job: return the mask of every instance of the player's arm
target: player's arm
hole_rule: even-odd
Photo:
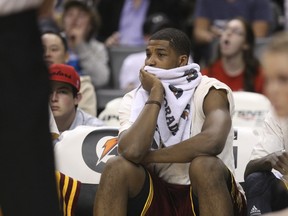
[[[141,113],[131,127],[125,131],[122,132],[119,136],[118,147],[118,153],[128,160],[135,163],[140,163],[151,147],[156,127],[158,115],[161,108],[156,104],[146,104],[143,109]],[[150,93],[148,100],[153,101],[157,101],[161,104],[163,100],[163,96],[164,89],[160,80],[153,75],[141,69],[140,75],[140,79],[143,87],[146,91]]]
[[[231,119],[229,109],[229,103],[227,98],[227,94],[225,90],[217,90],[212,88],[207,95],[204,100],[203,107],[204,113],[206,117],[200,133],[176,145],[153,151],[149,152],[149,154],[145,158],[145,162],[149,163],[152,162],[161,162],[165,163],[168,162],[183,163],[190,162],[196,157],[202,155],[208,155],[215,156],[222,152],[226,142],[227,137],[231,128]]]

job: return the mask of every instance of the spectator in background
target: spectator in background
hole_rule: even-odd
[[[272,20],[272,12],[270,2],[270,0],[202,0],[197,0],[194,13],[195,18],[194,19],[193,37],[195,42],[194,45],[194,61],[200,63],[203,59],[203,64],[206,66],[210,58],[211,45],[215,39],[216,41],[221,33],[221,29],[226,25],[227,21],[236,17],[241,17],[251,23],[256,38],[260,38],[268,36],[269,32],[269,24]]]
[[[128,56],[124,59],[120,72],[119,83],[120,81],[120,88],[128,92],[129,91],[137,87],[140,83],[139,76],[139,72],[141,68],[144,64],[146,56],[146,51],[142,51],[144,52],[135,53]],[[143,30],[145,43],[147,43],[151,35],[157,31],[163,28],[172,26],[172,24],[168,17],[165,14],[161,13],[157,13],[155,14],[151,14],[145,21],[143,25]]]
[[[67,130],[71,130],[75,128],[80,125],[101,126],[105,124],[97,118],[86,113],[78,107],[79,101],[81,100],[80,85],[80,78],[78,74],[75,69],[71,66],[64,64],[53,64],[49,68],[49,72],[50,74],[49,78],[51,82],[50,106],[55,120],[59,131],[61,133]]]
[[[288,32],[282,32],[275,35],[268,44],[263,54],[262,58],[263,72],[265,79],[265,93],[270,100],[273,107],[266,117],[260,136],[259,140],[254,146],[249,162],[246,167],[245,174],[245,191],[247,199],[248,215],[260,215],[265,213],[277,211],[286,208],[287,210],[281,213],[270,214],[272,215],[283,215],[288,212],[288,136],[288,60]]]
[[[187,9],[186,5],[190,5],[189,1],[177,0],[106,0],[101,0],[97,7],[101,16],[102,21],[102,25],[99,31],[98,37],[100,41],[103,41],[109,47],[115,45],[123,45],[144,46],[146,43],[144,39],[143,32],[143,24],[149,15],[161,12],[168,16],[174,27],[180,27],[185,21],[186,16],[185,9]]]
[[[68,48],[67,42],[65,37],[58,33],[54,31],[50,31],[46,30],[48,31],[42,33],[42,41],[44,49],[44,58],[48,66],[55,63],[60,64],[64,64],[68,61],[69,57]],[[90,77],[90,76],[85,75],[80,76],[81,86],[80,91],[82,98],[79,103],[79,108],[83,109],[86,112],[94,116],[97,116],[97,112],[96,95],[95,90]]]
[[[99,15],[93,8],[93,2],[88,0],[69,0],[64,4],[64,8],[62,18],[62,26],[67,39],[68,44],[69,58],[67,64],[72,66],[76,69],[80,76],[85,75],[89,75],[95,88],[95,89],[100,88],[108,84],[110,75],[110,72],[108,62],[108,53],[104,44],[96,40],[95,36],[98,30],[100,24],[100,20]]]
[[[262,93],[263,87],[263,79],[260,65],[258,59],[254,55],[254,46],[255,40],[253,31],[250,24],[242,18],[237,18],[229,21],[224,28],[220,37],[219,44],[218,52],[218,56],[214,62],[202,71],[202,74],[208,76],[213,77],[223,82],[229,86],[233,91],[246,91]]]

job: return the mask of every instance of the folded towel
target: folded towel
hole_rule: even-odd
[[[193,63],[188,65],[167,70],[148,66],[143,68],[150,73],[155,74],[161,81],[165,90],[164,99],[157,120],[157,126],[154,138],[158,146],[162,145],[169,146],[176,144],[183,140],[188,139],[190,131],[192,107],[191,103],[194,92],[201,80],[200,68],[198,64]],[[140,86],[136,91],[131,110],[130,120],[134,122],[145,105],[145,103],[148,99],[149,93]]]

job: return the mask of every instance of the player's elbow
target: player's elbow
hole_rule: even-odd
[[[136,149],[132,146],[126,147],[125,145],[121,145],[121,143],[119,143],[118,146],[118,154],[120,155],[129,161],[134,162],[132,163],[139,164],[141,162],[145,155],[140,150]]]
[[[212,135],[208,135],[207,142],[210,150],[208,151],[210,151],[210,155],[215,156],[219,155],[223,150],[226,142],[226,138],[225,140],[220,138],[216,136],[211,134]]]
[[[128,151],[118,151],[119,155],[120,155],[126,159],[127,160],[136,164],[140,164],[143,158],[144,157],[140,154],[135,154],[134,152]]]

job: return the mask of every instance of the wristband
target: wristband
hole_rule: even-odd
[[[159,106],[160,109],[161,107],[161,103],[158,101],[152,100],[148,100],[145,104],[145,105],[150,104],[155,104]]]

